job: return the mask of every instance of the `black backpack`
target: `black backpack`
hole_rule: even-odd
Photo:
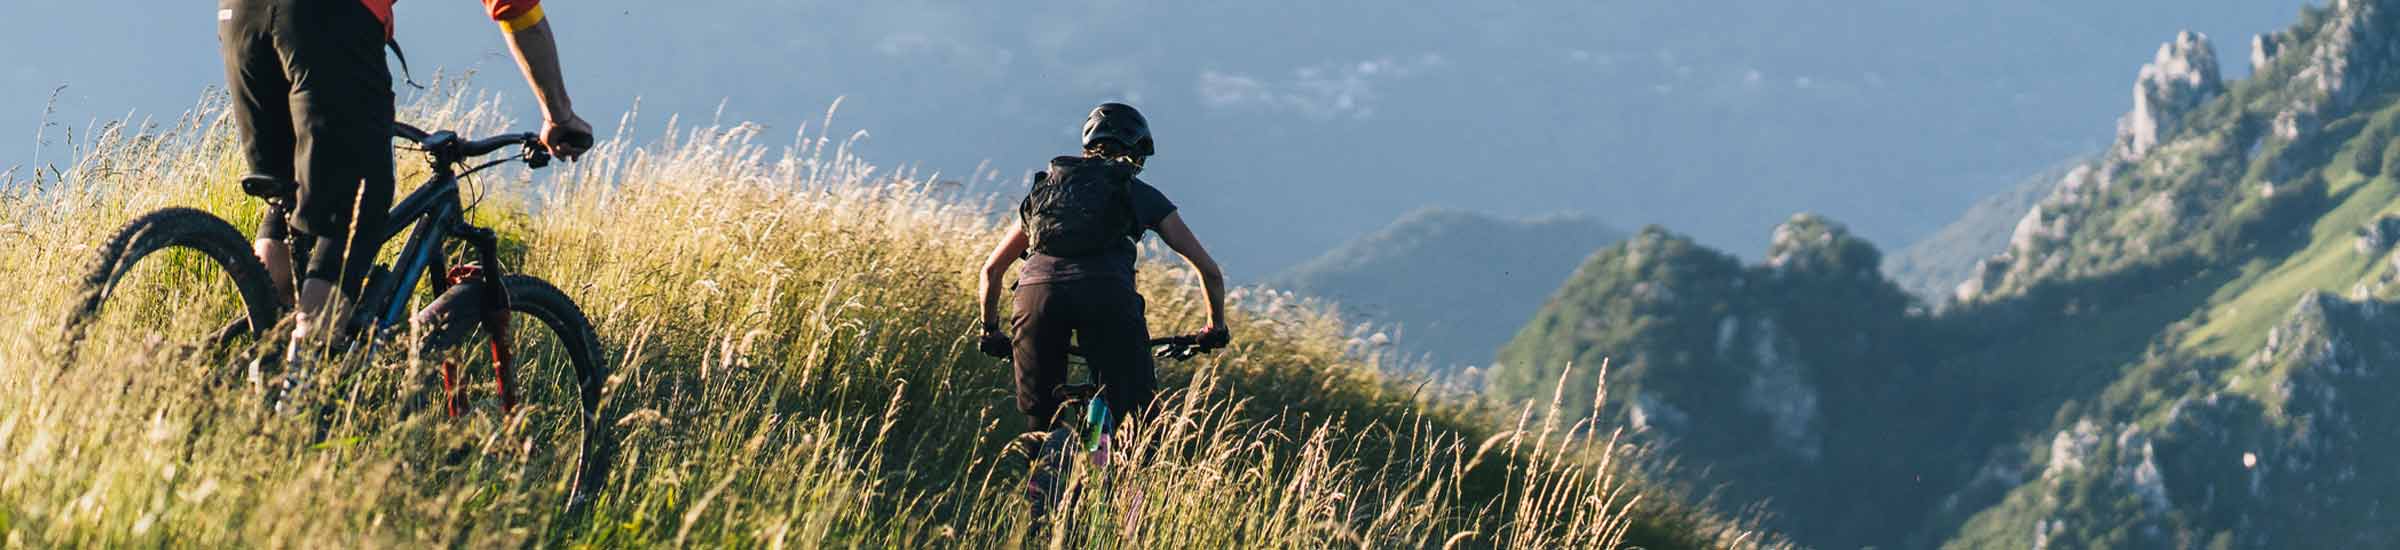
[[[1113,160],[1075,156],[1062,156],[1052,160],[1048,172],[1037,174],[1031,190],[1020,208],[1020,215],[1032,251],[1054,257],[1085,257],[1109,253],[1138,234],[1131,198],[1131,184],[1139,168],[1130,164]]]

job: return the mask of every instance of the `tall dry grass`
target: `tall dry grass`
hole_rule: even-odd
[[[483,177],[469,187],[489,191],[475,216],[505,233],[515,266],[564,288],[592,318],[613,366],[602,414],[621,441],[611,475],[589,506],[568,514],[561,480],[531,463],[541,442],[511,439],[496,421],[452,421],[427,404],[424,365],[395,352],[335,361],[329,381],[303,390],[333,415],[280,413],[258,391],[222,378],[245,367],[243,356],[189,346],[192,330],[232,315],[224,279],[194,257],[166,257],[147,264],[72,365],[58,365],[56,326],[91,250],[122,222],[159,206],[200,206],[250,228],[260,211],[233,183],[242,169],[220,107],[206,103],[172,125],[103,127],[80,143],[79,162],[55,174],[7,183],[0,206],[0,278],[17,286],[0,308],[0,524],[6,546],[642,546],[1276,548],[1369,547],[1762,547],[1756,535],[1635,480],[1607,426],[1558,424],[1573,415],[1430,398],[1345,349],[1352,328],[1320,306],[1270,290],[1237,291],[1236,347],[1167,369],[1161,420],[1126,434],[1106,481],[1060,512],[1060,528],[1034,534],[1019,494],[1025,462],[1004,451],[1020,424],[1006,392],[1006,367],[972,352],[971,266],[998,230],[988,204],[909,175],[885,172],[848,154],[844,141],[806,132],[788,149],[756,145],[761,129],[749,124],[666,130],[667,139],[639,146],[622,136],[537,181],[513,173]],[[1180,269],[1152,264],[1142,274],[1156,331],[1198,328],[1197,286]],[[507,129],[491,103],[453,90],[404,108],[404,120],[478,135]],[[404,182],[423,175],[417,156],[403,152]]]

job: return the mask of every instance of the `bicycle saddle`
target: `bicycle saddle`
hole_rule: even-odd
[[[299,188],[299,184],[293,180],[262,174],[251,174],[241,178],[240,183],[245,194],[264,199],[274,199],[292,196]]]
[[[1065,384],[1054,387],[1054,394],[1061,399],[1070,400],[1079,400],[1091,398],[1099,394],[1099,386],[1095,384]]]

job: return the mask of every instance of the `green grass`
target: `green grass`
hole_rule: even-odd
[[[2207,321],[2185,338],[2183,347],[2208,354],[2233,357],[2263,346],[2268,329],[2286,317],[2300,296],[2314,290],[2346,295],[2352,285],[2373,274],[2381,264],[2381,257],[2358,254],[2353,246],[2352,232],[2384,215],[2400,211],[2400,184],[2387,177],[2368,179],[2354,176],[2340,179],[2325,191],[2338,206],[2323,215],[2309,229],[2309,245],[2298,253],[2250,267],[2248,275],[2221,290],[2202,314]]]
[[[1421,381],[1388,378],[1347,348],[1351,326],[1312,301],[1257,288],[1235,293],[1237,346],[1167,370],[1161,420],[1128,435],[1109,493],[1116,505],[1084,500],[1064,511],[1082,520],[1039,537],[1029,532],[1018,490],[1024,463],[1003,451],[1021,423],[1005,390],[1007,367],[972,352],[972,270],[998,232],[987,203],[947,196],[926,180],[884,171],[846,154],[843,142],[812,136],[781,152],[752,144],[758,126],[675,129],[660,143],[604,142],[584,163],[559,167],[538,187],[513,174],[480,178],[493,197],[476,215],[504,231],[516,267],[562,287],[594,321],[613,368],[602,410],[624,449],[587,511],[565,514],[561,480],[542,469],[554,452],[494,413],[450,421],[428,404],[427,363],[398,348],[326,362],[320,383],[290,398],[326,415],[278,413],[242,379],[244,359],[191,346],[193,331],[228,313],[214,281],[183,266],[144,266],[72,364],[61,364],[54,342],[74,278],[105,236],[138,213],[166,206],[201,206],[249,228],[258,208],[232,185],[241,170],[220,111],[206,107],[169,128],[98,133],[64,177],[8,184],[0,203],[0,275],[17,287],[0,308],[0,538],[9,546],[640,546],[1288,548],[1349,547],[1763,547],[1774,539],[1701,511],[1676,492],[1642,481],[1639,449],[1616,443],[1609,426],[1555,424],[1562,414],[1423,392]],[[1141,278],[1156,332],[1192,331],[1201,322],[1196,281],[1181,269],[1152,264]],[[403,109],[405,120],[479,135],[504,130],[493,106],[454,92]],[[417,155],[403,153],[404,182],[422,176]]]

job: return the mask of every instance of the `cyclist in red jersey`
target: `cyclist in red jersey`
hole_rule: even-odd
[[[293,296],[294,278],[304,279],[297,291],[295,341],[303,341],[319,328],[331,300],[357,296],[376,251],[369,247],[383,231],[394,193],[392,147],[395,97],[383,50],[393,35],[392,0],[219,0],[220,40],[232,102],[231,108],[252,173],[298,185],[290,201],[270,201],[268,220],[253,245],[283,296]],[[491,18],[498,23],[544,112],[543,142],[557,157],[574,159],[591,145],[591,126],[575,114],[564,85],[557,47],[539,0],[482,0]],[[287,235],[271,233],[284,225],[271,222],[288,216],[290,230],[314,238],[306,266],[294,266]]]

